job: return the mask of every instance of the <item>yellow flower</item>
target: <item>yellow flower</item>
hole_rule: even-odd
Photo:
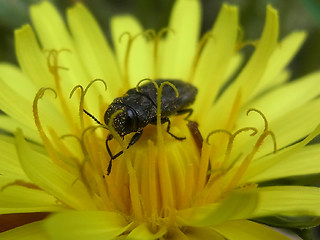
[[[112,18],[111,29],[115,51],[111,50],[94,18],[83,5],[77,4],[67,12],[68,29],[54,7],[46,1],[30,9],[34,29],[28,24],[15,32],[16,53],[21,69],[6,63],[0,64],[0,107],[7,115],[1,115],[0,120],[3,129],[15,135],[0,135],[1,174],[0,209],[1,214],[43,212],[52,213],[43,220],[25,225],[0,234],[1,239],[110,239],[288,239],[279,233],[253,221],[258,218],[277,216],[293,219],[300,216],[320,217],[320,190],[315,187],[291,186],[277,186],[259,187],[260,182],[285,177],[320,173],[319,145],[305,145],[320,132],[319,71],[287,84],[289,73],[285,68],[305,39],[305,32],[294,32],[278,43],[278,16],[276,10],[268,5],[265,26],[260,40],[255,43],[255,52],[241,70],[243,58],[240,50],[244,44],[239,37],[238,9],[234,6],[224,5],[211,31],[199,41],[200,3],[196,0],[177,0],[174,6],[169,26],[158,33],[143,30],[140,24],[130,15]],[[181,79],[198,87],[198,93],[190,120],[195,121],[187,125],[184,116],[171,116],[171,132],[187,139],[182,141],[172,138],[163,125],[147,125],[140,140],[130,148],[126,149],[132,134],[122,140],[109,125],[115,139],[109,143],[113,153],[123,150],[124,154],[114,160],[111,175],[105,175],[110,158],[105,147],[105,141],[108,131],[96,125],[95,121],[83,113],[83,108],[101,120],[109,104],[145,78]]]

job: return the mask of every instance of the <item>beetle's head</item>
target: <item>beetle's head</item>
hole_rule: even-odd
[[[136,114],[133,109],[121,103],[112,103],[108,108],[106,112],[105,111],[104,120],[106,125],[108,125],[112,115],[119,110],[121,110],[121,112],[117,114],[113,121],[112,125],[120,136],[123,136],[128,134],[132,132],[136,132],[137,130],[137,118]]]

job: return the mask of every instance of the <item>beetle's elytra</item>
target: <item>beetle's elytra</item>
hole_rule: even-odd
[[[140,86],[137,92],[136,88],[129,89],[122,97],[115,98],[106,111],[104,117],[104,121],[106,125],[109,125],[109,121],[113,113],[121,109],[121,113],[116,116],[112,124],[118,134],[122,137],[133,132],[135,133],[131,139],[127,148],[128,148],[138,141],[145,127],[149,124],[156,124],[157,113],[157,90],[153,82],[149,82]],[[177,96],[175,91],[170,85],[164,85],[161,97],[161,123],[167,123],[167,131],[170,135],[178,140],[186,139],[173,135],[170,131],[170,123],[169,116],[176,115],[187,114],[186,119],[191,115],[193,110],[187,107],[193,103],[197,94],[197,88],[189,83],[179,80],[158,79],[154,81],[159,87],[164,82],[169,82],[175,87],[179,94]],[[111,173],[112,161],[122,154],[123,150],[114,155],[111,152],[108,143],[113,137],[110,133],[106,140],[106,144],[107,150],[111,158],[107,171],[108,176]],[[93,116],[84,110],[87,114],[99,123]]]

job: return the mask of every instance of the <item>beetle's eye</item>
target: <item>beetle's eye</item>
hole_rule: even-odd
[[[137,130],[137,117],[135,113],[130,109],[128,109],[127,112],[126,124],[126,128],[131,130],[131,132],[133,132]]]

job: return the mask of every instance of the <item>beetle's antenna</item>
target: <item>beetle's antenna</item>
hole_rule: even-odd
[[[103,124],[95,117],[84,109],[83,110],[85,114],[86,114],[91,118],[97,123],[105,128],[107,128],[106,125]]]

